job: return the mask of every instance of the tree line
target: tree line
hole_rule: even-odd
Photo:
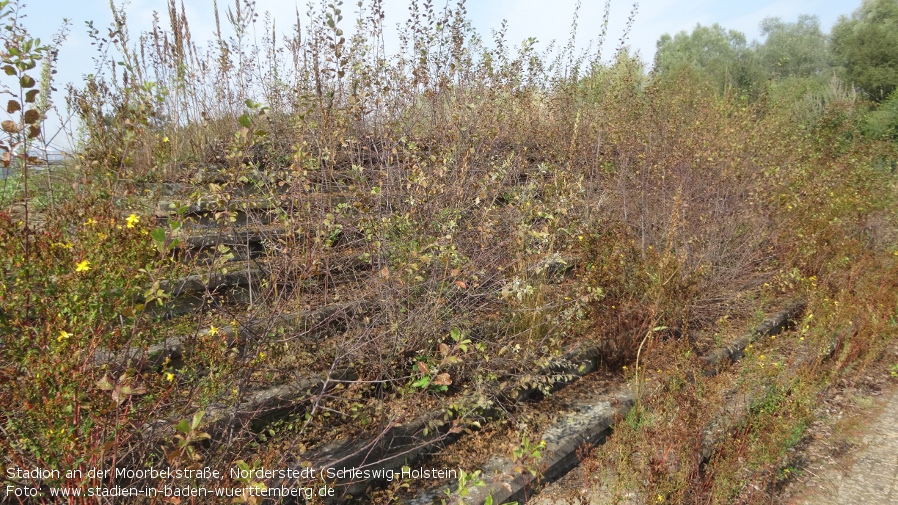
[[[865,0],[852,14],[841,16],[828,34],[824,32],[816,15],[801,15],[794,23],[775,17],[763,20],[760,27],[763,40],[749,42],[743,33],[714,24],[709,26],[697,25],[690,34],[684,31],[672,36],[666,33],[659,39],[654,64],[654,72],[661,77],[677,75],[684,71],[693,72],[710,81],[719,91],[734,90],[751,98],[793,96],[796,90],[820,93],[833,86],[834,78],[844,87],[868,102],[869,109],[865,119],[864,131],[871,137],[898,140],[898,8],[898,0]]]

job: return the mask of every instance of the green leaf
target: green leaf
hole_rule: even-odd
[[[35,80],[26,74],[27,75],[23,75],[20,79],[20,83],[21,87],[26,89],[34,87],[36,83]]]
[[[161,253],[166,253],[165,241],[166,243],[166,233],[164,229],[160,227],[157,227],[149,233],[157,249]]]
[[[126,396],[145,394],[146,392],[146,388],[139,386],[134,386],[127,384],[121,384],[118,388],[119,393],[122,395],[128,395]]]
[[[104,391],[111,391],[114,387],[107,373],[95,383],[98,388]]]
[[[238,123],[242,126],[246,128],[251,128],[252,124],[250,117],[246,114],[242,114],[238,119]]]
[[[176,431],[180,432],[181,433],[186,434],[190,432],[190,426],[187,420],[186,419],[182,419],[175,427]]]
[[[198,412],[194,414],[191,426],[194,430],[198,428],[205,413],[204,411],[198,411]]]
[[[14,66],[10,65],[4,65],[3,69],[6,75],[11,76],[16,75],[16,70]]]

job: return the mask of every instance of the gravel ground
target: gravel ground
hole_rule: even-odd
[[[853,413],[841,409],[835,414],[843,419],[844,433],[829,437],[821,432],[805,451],[810,458],[802,476],[784,491],[781,503],[792,505],[809,505],[824,504],[843,505],[856,504],[873,505],[898,503],[898,388],[893,382],[880,391],[874,391],[875,396],[855,396]]]

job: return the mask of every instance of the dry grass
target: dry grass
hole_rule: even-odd
[[[624,51],[605,64],[600,53],[577,55],[570,47],[553,55],[539,54],[530,43],[512,50],[500,32],[487,44],[469,27],[463,2],[440,11],[427,1],[411,10],[397,55],[385,55],[380,1],[373,1],[357,14],[363,28],[346,38],[340,4],[311,6],[308,18],[283,41],[249,1],[215,12],[217,36],[207,47],[192,39],[187,18],[174,2],[150,33],[129,34],[124,11],[116,10],[110,38],[96,33],[98,71],[67,95],[83,129],[77,163],[63,173],[77,190],[43,208],[41,229],[9,207],[0,213],[3,281],[0,297],[2,375],[17,387],[0,387],[6,465],[25,467],[103,466],[118,461],[157,465],[230,467],[237,459],[278,465],[338,438],[374,436],[426,410],[452,404],[463,426],[484,412],[508,409],[509,399],[497,393],[510,383],[547,387],[556,379],[540,371],[574,344],[598,347],[609,370],[632,362],[645,332],[663,325],[670,342],[647,353],[648,368],[671,362],[670,393],[646,407],[653,421],[633,420],[599,457],[632,471],[632,487],[682,503],[750,499],[735,482],[769,482],[780,463],[776,450],[808,421],[806,405],[828,377],[864,367],[892,332],[895,222],[889,206],[891,177],[870,167],[889,148],[854,135],[852,97],[828,96],[809,131],[790,108],[718,93],[694,75],[650,75]],[[694,363],[679,345],[726,316],[748,318],[763,303],[797,293],[812,299],[800,349],[819,350],[847,320],[859,325],[839,338],[836,366],[825,363],[794,376],[735,370],[727,377],[744,389],[770,380],[771,410],[761,409],[705,462],[696,459],[692,438],[716,404],[717,383],[683,382]],[[326,377],[325,387],[307,391],[303,412],[258,432],[247,426],[229,431],[220,444],[204,445],[201,426],[175,437],[162,428],[213,406],[235,406],[263,387],[311,377]],[[170,336],[184,336],[184,362],[142,367],[134,361],[94,366],[94,354],[148,346]],[[202,307],[178,318],[160,319],[156,302],[173,303],[162,281],[192,272],[200,275]],[[227,296],[207,279],[248,271],[245,289]],[[278,324],[290,315],[340,306],[321,321],[285,328]],[[184,246],[200,231],[213,238],[200,259]],[[152,213],[161,192],[182,211]],[[746,456],[762,462],[747,475],[732,466]],[[247,228],[259,237],[253,245],[228,238]],[[633,443],[633,459],[606,456]],[[796,353],[777,342],[768,353]],[[249,36],[262,23],[261,40]]]

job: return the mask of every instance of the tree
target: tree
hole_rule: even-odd
[[[850,17],[842,16],[832,30],[831,41],[832,57],[844,79],[851,83],[871,99],[878,102],[883,100],[898,87],[898,0],[864,0],[862,4]]]
[[[770,76],[777,79],[789,77],[810,77],[823,76],[828,68],[826,40],[826,35],[822,32],[818,16],[801,15],[795,23],[785,22],[776,17],[764,19],[761,24],[761,32],[765,39],[763,44],[756,46],[757,57],[761,65]]]
[[[706,26],[698,24],[689,35],[684,30],[673,37],[666,33],[658,40],[654,66],[655,72],[662,75],[676,72],[685,68],[690,68],[707,77],[717,84],[719,89],[723,89],[730,84],[746,90],[752,88],[757,78],[757,68],[754,61],[753,53],[747,44],[745,35],[735,30],[727,30],[717,24]]]
[[[898,141],[898,90],[896,90],[874,110],[868,113],[865,119],[864,127],[864,131],[869,137],[889,140]]]

